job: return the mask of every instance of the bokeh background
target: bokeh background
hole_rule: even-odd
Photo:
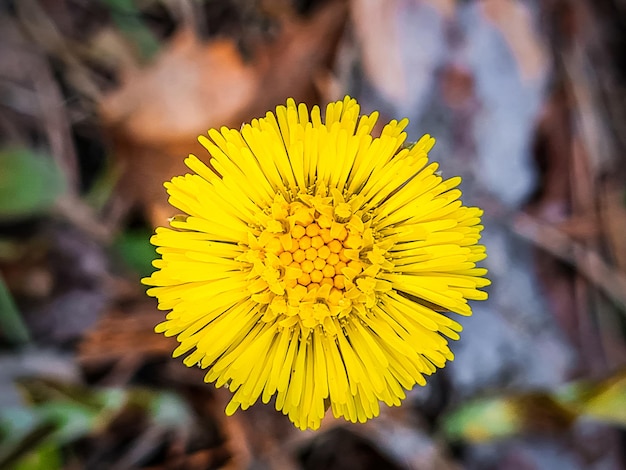
[[[626,54],[626,6],[618,0],[3,0],[0,7],[0,468],[29,469],[525,469],[618,469],[626,467],[626,162]],[[346,93],[358,99],[365,112],[380,110],[382,121],[409,116],[409,142],[428,132],[439,140],[431,155],[446,176],[462,175],[465,204],[482,206],[491,285],[489,301],[475,304],[473,317],[463,319],[463,338],[452,346],[457,359],[409,394],[402,408],[384,409],[379,418],[359,426],[327,418],[318,432],[300,432],[270,406],[257,405],[228,419],[223,412],[229,393],[202,382],[203,373],[170,358],[173,342],[151,331],[163,316],[138,280],[151,272],[150,233],[172,214],[161,183],[184,170],[182,159],[191,152],[207,157],[195,138],[210,127],[238,126],[292,97],[310,105],[342,98]]]

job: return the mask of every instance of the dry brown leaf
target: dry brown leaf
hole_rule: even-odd
[[[156,311],[152,302],[144,302],[125,309],[115,309],[102,316],[98,324],[85,335],[79,346],[79,359],[82,364],[88,366],[116,362],[129,357],[166,357],[171,355],[171,351],[177,346],[175,339],[154,334],[154,326],[162,320],[162,316]]]
[[[184,30],[179,33],[153,66],[148,69],[133,71],[125,77],[125,85],[102,102],[102,115],[105,122],[132,138],[136,144],[173,143],[188,137],[190,132],[205,131],[206,124],[214,122],[227,123],[239,114],[253,98],[259,78],[255,69],[250,65],[244,63],[235,45],[229,40],[218,40],[204,45],[191,31]]]
[[[188,30],[180,31],[153,65],[143,70],[126,70],[122,87],[104,98],[100,104],[102,118],[111,135],[115,153],[124,175],[120,184],[122,197],[142,205],[153,225],[162,225],[166,217],[174,213],[167,203],[162,183],[176,174],[184,173],[183,159],[190,153],[206,154],[196,142],[196,137],[211,128],[223,126],[239,127],[241,123],[260,116],[289,97],[310,103],[316,99],[315,82],[331,61],[346,15],[345,1],[330,1],[307,19],[298,18],[291,14],[284,14],[280,20],[280,32],[276,38],[260,44],[252,52],[250,61],[244,61],[233,40],[222,39],[204,43]]]

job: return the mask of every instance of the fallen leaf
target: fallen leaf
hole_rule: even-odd
[[[131,138],[135,143],[147,145],[174,143],[189,136],[190,132],[203,131],[208,123],[223,123],[230,124],[233,119],[238,117],[254,97],[259,78],[254,68],[243,61],[234,43],[224,39],[205,44],[189,30],[183,30],[174,39],[152,67],[132,71],[124,77],[125,84],[117,91],[107,96],[101,104],[101,112],[104,120],[113,131]]]
[[[126,357],[133,356],[143,358],[170,357],[174,339],[154,335],[154,326],[162,319],[151,302],[144,302],[121,309],[115,309],[102,316],[97,325],[86,333],[79,346],[79,360],[84,367],[96,366],[121,360]]]
[[[552,391],[535,391],[477,399],[466,403],[448,413],[442,421],[442,431],[448,439],[475,442],[483,442],[505,438],[526,433],[543,434],[566,429],[572,425],[576,419],[583,417],[606,423],[626,426],[626,414],[624,406],[626,399],[626,374],[622,370],[603,380],[594,381],[584,380],[573,382]]]
[[[62,173],[49,157],[37,155],[25,148],[11,148],[0,151],[0,219],[5,221],[39,215],[51,209],[57,199],[66,190],[66,182]]]
[[[315,81],[329,65],[346,17],[346,2],[336,0],[328,3],[305,19],[284,12],[279,19],[279,34],[258,44],[252,52],[250,60],[244,60],[233,39],[220,39],[204,42],[188,29],[181,30],[151,66],[141,69],[130,68],[123,73],[123,85],[100,101],[100,113],[113,141],[114,151],[123,173],[120,183],[121,195],[131,204],[136,202],[145,208],[149,220],[155,225],[163,225],[165,218],[175,213],[167,203],[162,183],[175,175],[186,172],[182,159],[192,152],[205,157],[205,152],[196,141],[198,135],[206,133],[207,129],[225,126],[238,128],[241,123],[260,116],[289,97],[310,103],[316,100]]]

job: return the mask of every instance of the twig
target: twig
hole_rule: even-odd
[[[577,271],[602,291],[619,306],[622,312],[626,312],[626,274],[609,265],[594,251],[585,249],[583,245],[573,240],[561,231],[553,226],[545,223],[526,213],[521,213],[515,218],[512,228],[514,232],[560,259],[575,267]]]
[[[112,229],[98,220],[90,207],[75,195],[67,194],[57,200],[55,207],[56,212],[71,223],[93,237],[100,242],[105,243],[109,243],[112,239],[114,234]]]
[[[43,58],[39,57],[32,61],[32,75],[34,85],[40,105],[40,111],[53,158],[66,177],[70,193],[77,194],[79,190],[79,168],[77,155],[73,143],[70,125],[60,89],[51,72],[49,63]]]
[[[67,43],[52,21],[36,0],[20,0],[16,5],[18,17],[23,28],[31,40],[49,54],[60,59],[68,68],[66,76],[73,86],[85,96],[95,101],[99,101],[102,95],[101,91],[91,78],[88,70],[70,49]]]

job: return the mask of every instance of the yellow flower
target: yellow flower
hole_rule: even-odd
[[[155,331],[176,337],[180,343],[173,356],[187,355],[183,363],[208,369],[204,381],[227,387],[234,393],[225,413],[248,408],[260,398],[267,404],[275,395],[275,407],[301,429],[317,429],[329,405],[334,416],[360,423],[378,415],[380,402],[396,407],[415,384],[425,385],[425,378],[454,357],[444,336],[457,340],[462,326],[441,312],[471,315],[467,300],[485,300],[486,270],[475,265],[486,256],[484,245],[479,245],[481,209],[461,205],[458,177],[443,181],[435,163],[428,164],[427,153],[435,143],[429,135],[404,148],[406,120],[389,122],[376,139],[370,135],[379,114],[359,116],[359,104],[352,98],[328,104],[323,120],[318,106],[311,109],[292,100],[238,130],[212,130],[198,139],[211,156],[215,172],[191,154],[184,162],[195,173],[177,177],[165,184],[172,205],[186,214],[171,219],[171,228],[158,228],[152,240],[162,258],[153,263],[158,270],[145,280],[162,310],[171,310]]]

